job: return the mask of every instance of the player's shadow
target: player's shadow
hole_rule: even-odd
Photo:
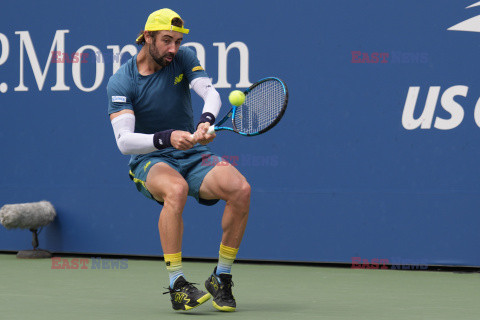
[[[241,309],[237,309],[236,313],[237,312],[253,312],[269,310],[274,310],[277,312],[291,312],[297,310],[302,310],[302,307],[293,303],[287,303],[284,301],[281,302],[265,302],[253,303],[249,303],[242,305]]]
[[[268,310],[274,310],[277,312],[291,312],[295,310],[301,310],[301,307],[292,303],[289,304],[284,302],[272,303],[274,302],[268,303],[263,302],[261,303],[252,303],[244,304],[239,308],[237,308],[235,312],[231,312],[233,314],[243,313],[256,312]],[[217,310],[198,310],[180,311],[176,311],[175,314],[180,314],[190,316],[224,316],[230,312],[222,312]]]

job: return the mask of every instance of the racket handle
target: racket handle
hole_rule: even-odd
[[[212,127],[211,125],[207,131],[208,134],[213,134],[215,131],[215,126],[212,125]]]

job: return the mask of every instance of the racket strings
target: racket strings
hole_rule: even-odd
[[[234,124],[238,131],[250,134],[259,132],[272,124],[277,118],[281,112],[285,103],[286,93],[283,85],[279,80],[271,79],[261,83],[253,88],[250,92],[247,93],[245,101],[243,105],[237,108],[234,119]]]

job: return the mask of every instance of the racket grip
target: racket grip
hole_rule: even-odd
[[[207,131],[208,134],[213,134],[215,131],[215,126],[212,125],[212,127],[211,125]]]

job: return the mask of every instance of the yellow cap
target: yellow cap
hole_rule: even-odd
[[[172,19],[177,18],[181,18],[177,13],[170,9],[165,8],[156,11],[150,14],[145,25],[144,31],[154,31],[167,30],[180,32],[185,34],[189,34],[189,30],[182,27],[173,26],[171,23]],[[139,40],[143,37],[143,33],[135,40]]]

